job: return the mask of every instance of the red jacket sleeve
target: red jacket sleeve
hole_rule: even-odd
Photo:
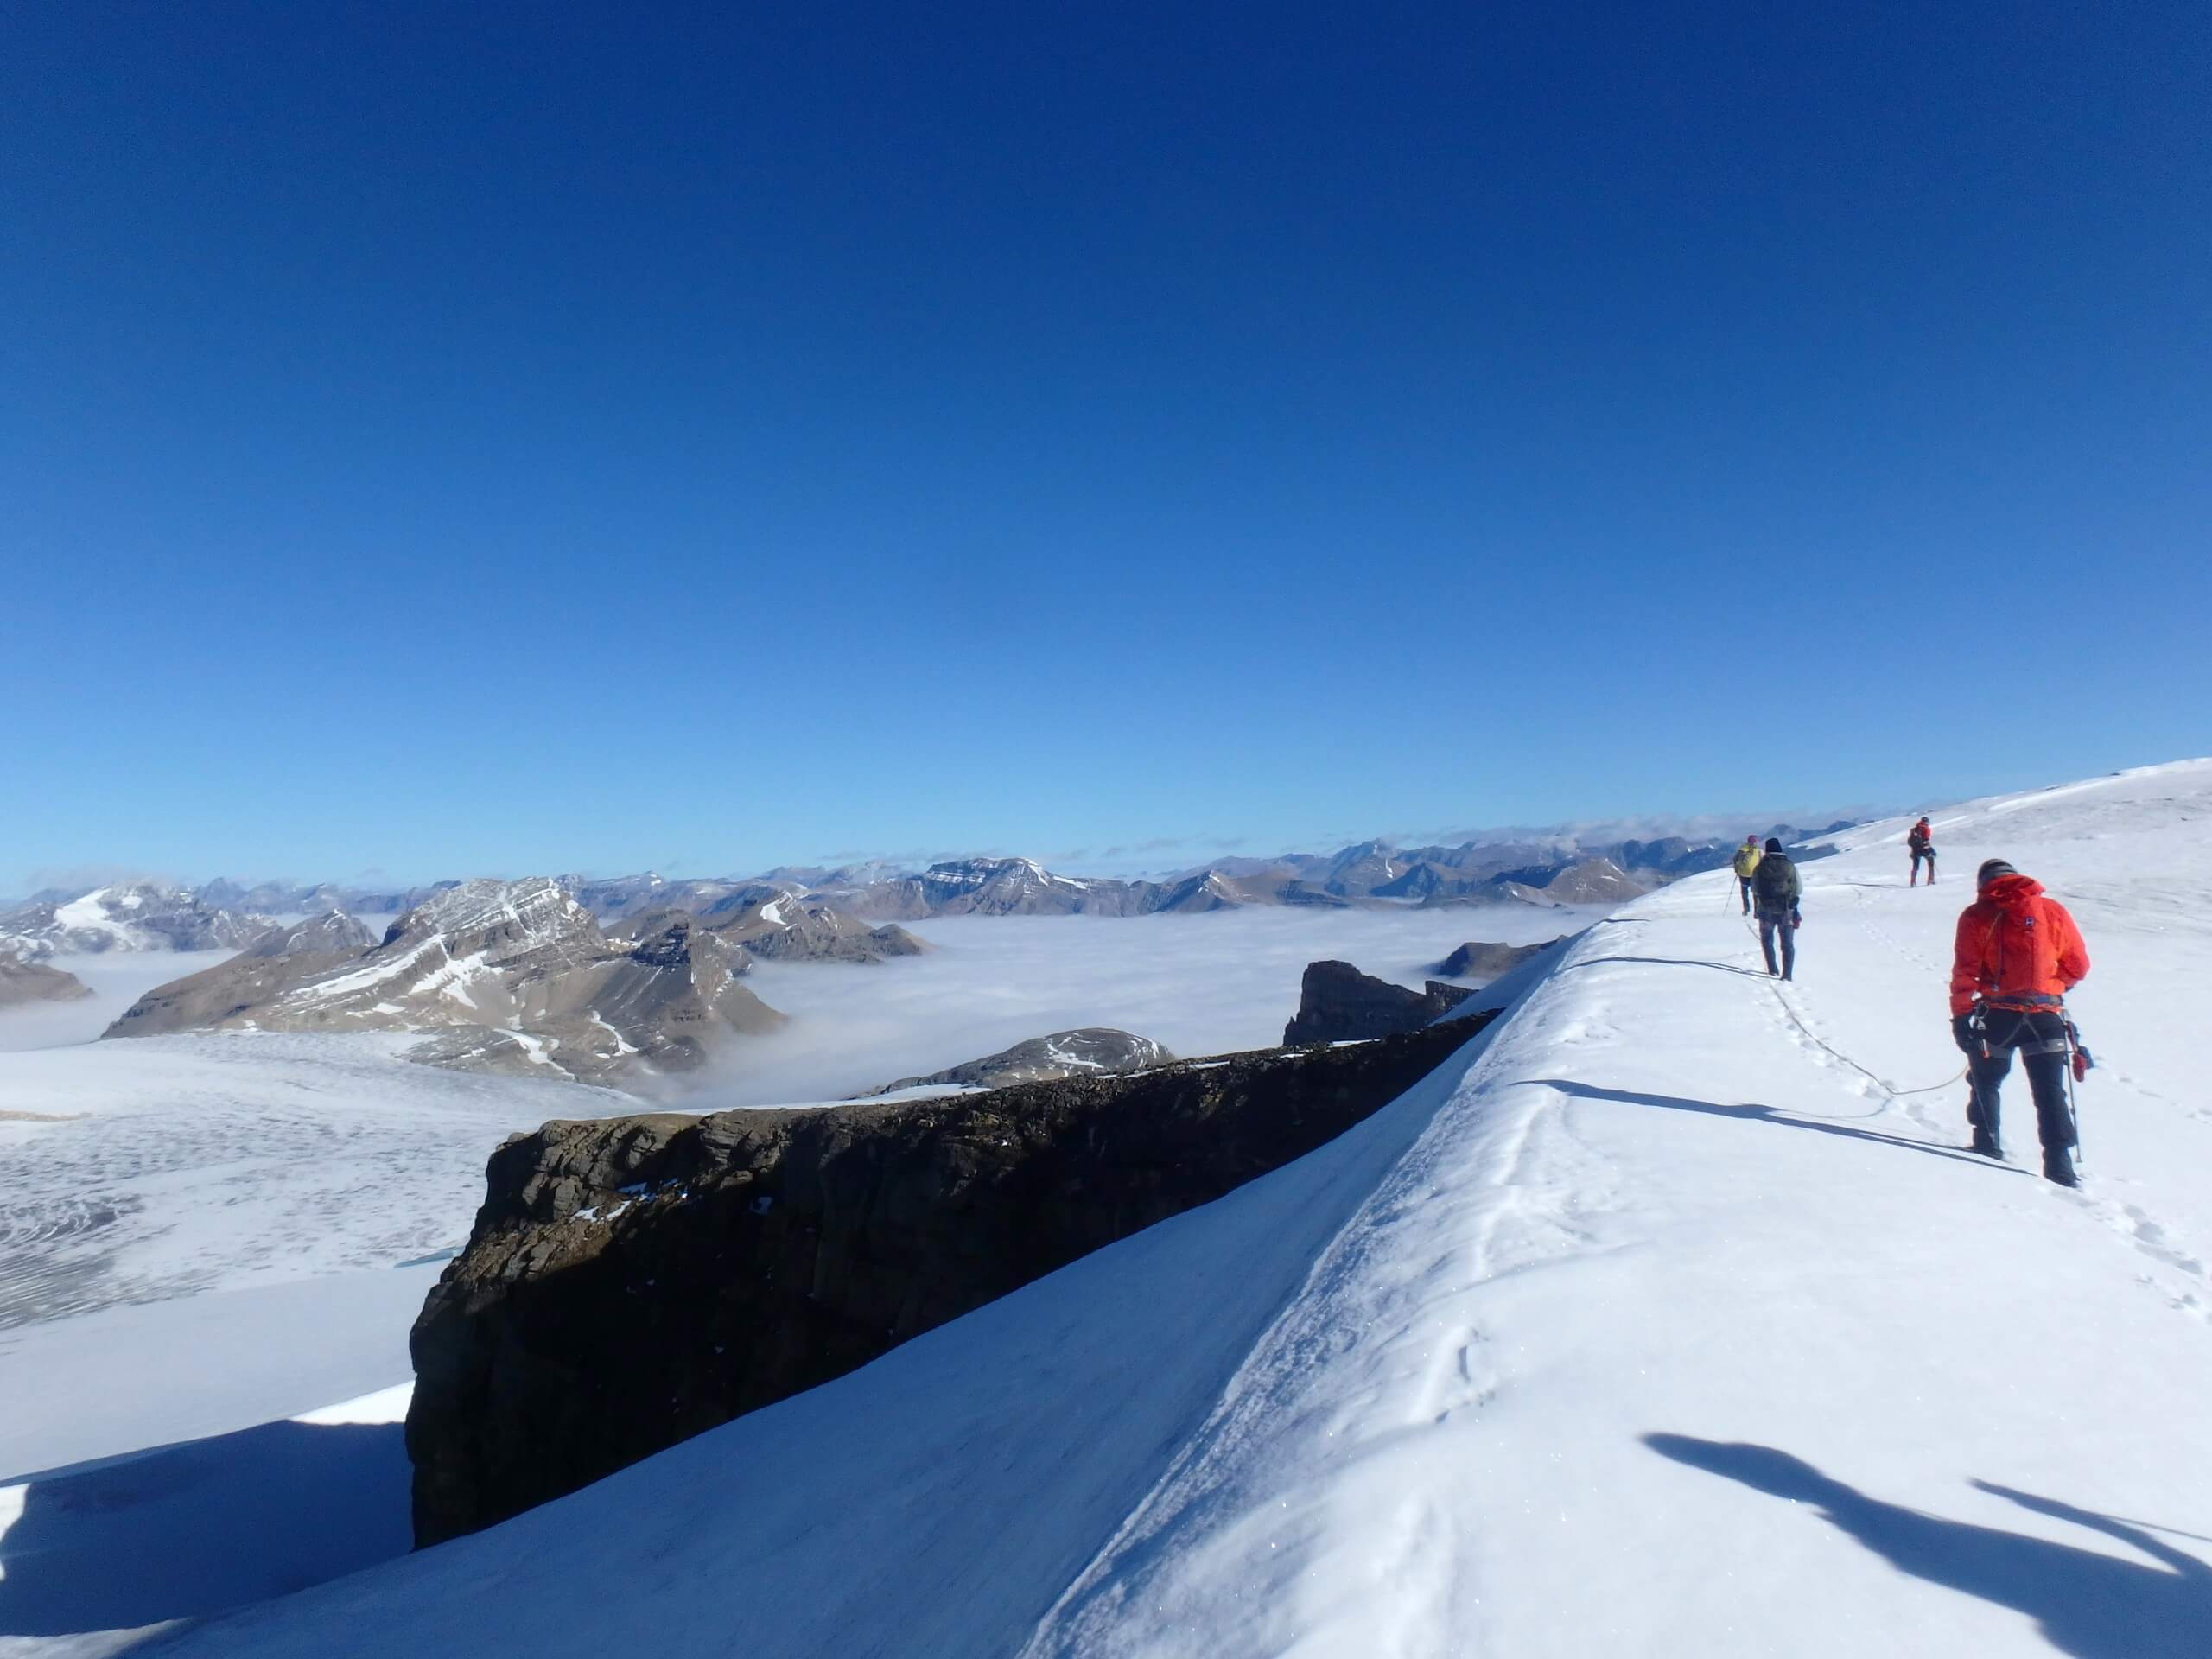
[[[2068,990],[2087,976],[2090,965],[2084,939],[2069,912],[2056,901],[2048,901],[2055,926],[2056,950],[2056,970]]]
[[[1949,1010],[1954,1017],[1970,1012],[1975,997],[1986,981],[1982,957],[1989,931],[1978,919],[1972,906],[1960,915],[1955,935],[1954,964],[1950,984]]]

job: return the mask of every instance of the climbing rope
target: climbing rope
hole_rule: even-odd
[[[1781,992],[1779,981],[1770,981],[1770,988],[1791,1025],[1808,1040],[1841,1064],[1851,1068],[1894,1099],[1935,1093],[1949,1088],[1969,1077],[1970,1065],[1962,1065],[1961,1071],[1935,1084],[1916,1089],[1901,1089],[1868,1070],[1847,1054],[1842,1052],[1807,1027]],[[1748,917],[1744,918],[1747,932],[1757,943],[1758,933]]]

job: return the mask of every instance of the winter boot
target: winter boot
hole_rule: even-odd
[[[2063,1187],[2078,1188],[2080,1182],[2073,1165],[2069,1147],[2046,1148],[2044,1154],[2044,1175],[2046,1179]]]

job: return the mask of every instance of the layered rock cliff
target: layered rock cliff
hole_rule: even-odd
[[[407,1427],[417,1542],[429,1544],[483,1527],[594,1480],[690,1435],[823,1382],[1100,1247],[1222,1194],[1318,1147],[1397,1097],[1481,1027],[1472,1020],[1347,1049],[1236,1055],[1118,1077],[1074,1077],[943,1100],[550,1123],[496,1150],[471,1240],[431,1293],[410,1338],[417,1379]]]

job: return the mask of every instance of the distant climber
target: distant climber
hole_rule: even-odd
[[[1769,837],[1751,880],[1761,944],[1768,971],[1785,981],[1793,980],[1796,951],[1795,935],[1802,920],[1799,907],[1802,894],[1802,883],[1793,861],[1784,855],[1779,839]],[[1777,967],[1777,935],[1780,938],[1780,960]]]
[[[1756,835],[1747,835],[1742,846],[1735,851],[1732,861],[1732,868],[1738,880],[1744,914],[1747,916],[1751,913],[1752,878],[1762,856]]]
[[[1911,877],[1908,886],[1917,886],[1921,865],[1926,861],[1928,883],[1933,886],[1936,878],[1936,853],[1932,842],[1932,832],[1928,817],[1922,816],[1910,831],[1907,839],[1910,859]]]
[[[2088,975],[2090,963],[2082,936],[2069,913],[2037,883],[2000,859],[1985,861],[1977,871],[1977,899],[1963,911],[1957,925],[1949,1003],[1955,1040],[1967,1058],[1972,1091],[1969,1115],[1974,1152],[2000,1160],[1999,1086],[2010,1070],[2012,1051],[2019,1050],[2037,1111],[2044,1177],[2064,1187],[2079,1185],[2071,1157],[2076,1136],[2066,1086],[2071,1036],[2063,996]]]

